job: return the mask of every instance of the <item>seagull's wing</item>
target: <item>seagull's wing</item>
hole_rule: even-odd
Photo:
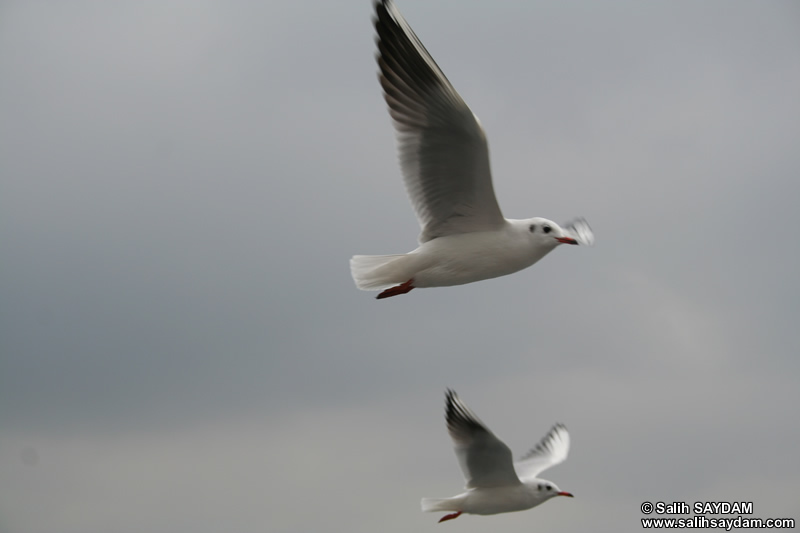
[[[510,449],[490,431],[460,399],[452,389],[446,392],[446,420],[449,433],[453,441],[456,455],[467,482],[466,488],[493,487],[519,484],[520,480],[515,472]]]
[[[587,221],[581,217],[564,225],[563,229],[571,234],[580,244],[589,246],[593,245],[595,240],[593,232]]]
[[[391,0],[378,0],[375,5],[376,17],[374,22],[377,34],[379,77],[398,138],[400,163],[406,187],[422,230],[419,240],[425,242],[444,235],[496,229],[505,224],[493,190],[486,137],[478,120],[444,75]]]
[[[565,426],[561,424],[556,424],[540,442],[526,454],[514,465],[521,480],[533,479],[541,472],[551,467],[564,461],[567,457],[570,444],[570,439],[569,434]]]

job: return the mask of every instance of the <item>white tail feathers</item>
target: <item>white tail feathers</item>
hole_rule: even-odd
[[[410,277],[404,277],[405,263],[401,258],[405,258],[408,254],[397,254],[393,255],[376,255],[372,256],[358,255],[352,257],[350,261],[351,274],[358,288],[362,290],[379,290],[388,288],[407,281]]]
[[[457,498],[446,498],[442,499],[430,498],[422,498],[421,503],[422,511],[425,512],[450,511],[460,511],[461,503],[461,498],[455,497]]]

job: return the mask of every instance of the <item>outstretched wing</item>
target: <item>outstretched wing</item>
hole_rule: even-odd
[[[398,137],[400,163],[406,187],[421,227],[420,242],[425,242],[444,235],[496,229],[505,224],[493,190],[490,170],[488,148],[484,132],[475,116],[453,87],[402,16],[391,0],[380,0],[375,3],[376,17],[374,22],[377,34],[379,78]]]
[[[567,457],[570,444],[570,439],[569,434],[565,426],[561,424],[556,424],[541,441],[526,454],[514,465],[519,478],[523,480],[536,478],[539,473],[551,467],[564,461]]]
[[[577,240],[579,244],[589,246],[593,245],[595,240],[593,232],[587,221],[582,218],[578,218],[564,225],[563,228],[566,232],[569,232],[571,236]]]
[[[453,441],[456,455],[467,482],[467,488],[492,487],[520,484],[520,480],[515,472],[510,449],[490,431],[464,403],[460,400],[455,391],[447,389],[446,398],[446,418],[448,431]]]

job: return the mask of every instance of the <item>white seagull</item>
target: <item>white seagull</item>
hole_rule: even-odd
[[[579,219],[563,227],[550,220],[538,217],[521,220],[505,219],[502,214],[493,191],[486,138],[479,121],[459,95],[417,37],[391,0],[379,0],[375,3],[379,78],[397,134],[400,164],[406,187],[422,230],[419,237],[420,247],[407,254],[372,256],[355,255],[350,261],[351,273],[358,288],[364,290],[382,290],[379,299],[406,293],[415,288],[459,285],[510,274],[531,266],[560,244],[593,244],[593,233],[585,220]]]
[[[448,430],[453,442],[456,455],[467,482],[467,491],[452,498],[441,499],[423,498],[421,502],[423,512],[455,511],[442,517],[439,522],[454,519],[463,513],[485,515],[526,510],[534,507],[556,496],[574,497],[571,493],[560,490],[554,483],[535,477],[541,472],[564,461],[568,455],[570,440],[566,427],[557,423],[542,440],[518,461],[514,464],[510,449],[490,431],[460,399],[454,391],[448,389],[446,396],[446,418]]]

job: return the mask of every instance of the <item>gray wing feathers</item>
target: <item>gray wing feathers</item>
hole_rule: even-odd
[[[420,243],[443,235],[496,229],[505,222],[494,195],[489,164],[488,148],[483,130],[475,116],[453,87],[391,1],[385,0],[376,3],[375,27],[377,34],[379,78],[398,137],[400,163],[406,187],[422,229]]]
[[[466,488],[506,486],[520,483],[514,468],[510,449],[491,432],[458,397],[454,390],[448,390],[446,394],[446,418],[448,431],[453,441],[456,454],[467,482]]]
[[[541,441],[528,452],[514,465],[521,479],[535,478],[538,474],[546,469],[562,462],[566,459],[569,451],[570,443],[569,433],[563,424],[556,424]]]

